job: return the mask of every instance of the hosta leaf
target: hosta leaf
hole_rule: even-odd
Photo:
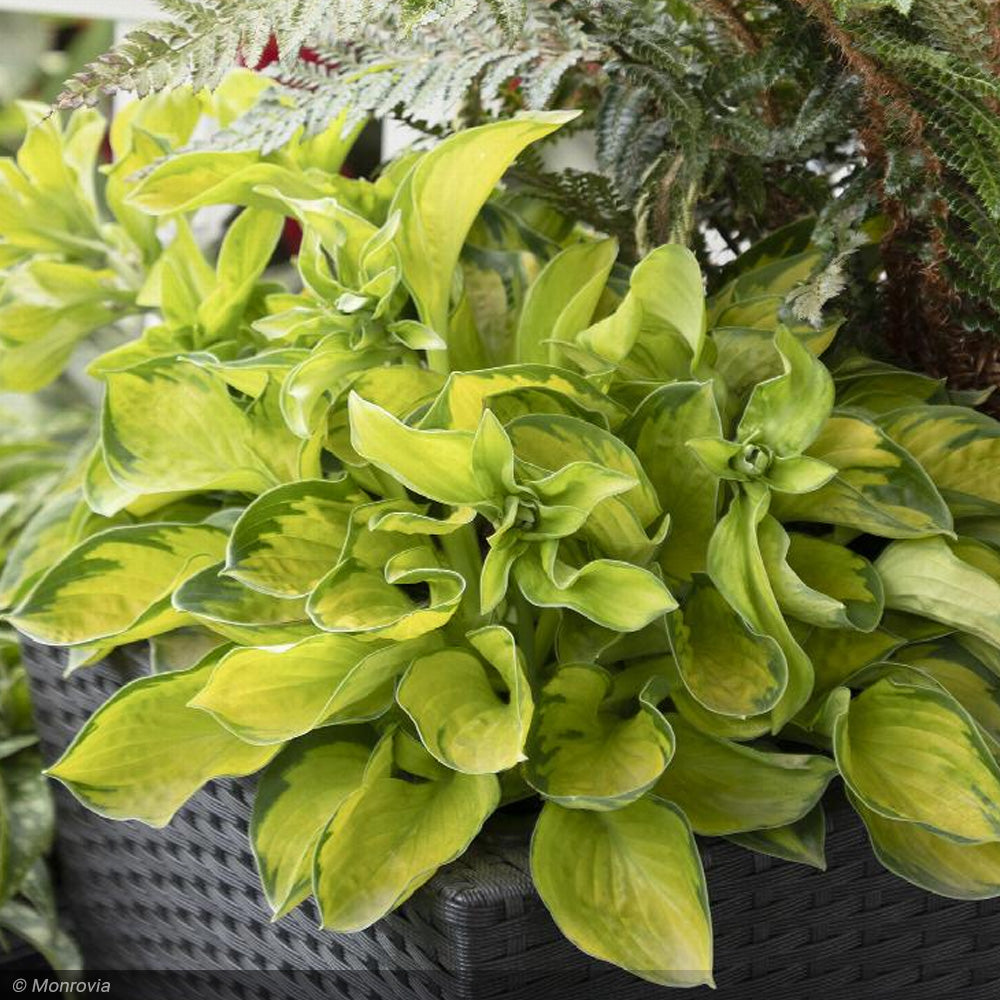
[[[780,607],[785,613],[802,621],[826,628],[854,628],[865,632],[874,630],[881,620],[884,608],[884,592],[880,577],[868,560],[843,546],[799,533],[788,534],[775,518],[767,517],[761,523],[759,535],[765,566]]]
[[[907,646],[894,654],[895,660],[918,668],[942,685],[966,710],[995,742],[1000,746],[1000,677],[953,637],[939,640]]]
[[[344,932],[364,929],[398,906],[431,877],[437,869],[463,853],[499,802],[499,785],[494,775],[469,775],[447,770],[403,735],[390,733],[384,738],[371,759],[360,787],[344,801],[321,836],[315,855],[313,886],[324,928]],[[406,777],[418,768],[417,780]]]
[[[922,616],[968,632],[995,645],[1000,645],[1000,581],[960,558],[946,539],[937,537],[893,542],[882,553],[874,564],[884,584],[886,607]]]
[[[789,825],[729,835],[727,839],[744,848],[792,862],[805,864],[826,871],[825,847],[826,822],[822,804],[818,803],[812,810],[799,820]]]
[[[742,442],[764,443],[780,456],[798,455],[813,443],[830,414],[834,398],[833,381],[826,367],[786,327],[778,327],[774,342],[783,364],[783,373],[757,385],[751,393],[737,430],[737,439]]]
[[[216,777],[248,775],[266,765],[279,748],[251,746],[231,734],[206,713],[187,707],[189,700],[201,689],[211,672],[216,654],[211,654],[205,661],[189,670],[155,675],[131,682],[110,698],[89,720],[60,759],[46,773],[60,780],[81,802],[100,815],[115,819],[136,819],[154,827],[164,827],[183,803],[206,782]]]
[[[223,656],[204,685],[191,700],[191,706],[211,713],[222,725],[245,741],[262,744],[281,743],[325,724],[371,719],[380,715],[392,704],[394,684],[413,659],[434,646],[433,642],[377,644],[348,636],[320,634],[283,648],[238,648]]]
[[[451,430],[420,430],[408,427],[382,408],[352,392],[350,401],[351,442],[357,453],[379,468],[390,473],[407,487],[430,499],[452,504],[472,504],[489,501],[491,497],[474,468],[473,447],[476,435],[473,431]]]
[[[834,745],[838,766],[851,791],[869,808],[892,820],[905,820],[959,842],[978,843],[1000,840],[1000,768],[971,718],[950,695],[936,688],[906,684],[886,677],[857,695],[836,722],[834,733]]]
[[[310,894],[313,855],[321,834],[343,801],[360,786],[372,750],[362,733],[327,729],[295,740],[274,759],[260,777],[250,824],[250,841],[267,900],[276,918],[289,912]]]
[[[625,562],[607,559],[594,560],[577,569],[558,560],[555,541],[538,548],[532,547],[514,563],[513,572],[518,585],[527,599],[538,607],[568,608],[583,615],[599,625],[622,632],[637,631],[678,606],[676,601],[662,581],[651,572]]]
[[[1000,423],[983,413],[966,407],[936,405],[909,407],[892,412],[882,418],[881,425],[888,435],[911,454],[935,482],[956,517],[1000,513],[1000,483],[996,472],[1000,464]]]
[[[11,623],[25,634],[39,642],[60,645],[80,644],[123,634],[149,612],[164,603],[179,584],[218,559],[224,551],[226,532],[208,525],[150,524],[108,529],[80,543],[46,573],[10,616]]]
[[[523,748],[533,714],[533,701],[522,658],[510,633],[501,626],[489,626],[468,634],[467,638],[479,655],[461,648],[448,648],[422,656],[413,662],[400,684],[396,693],[397,701],[413,721],[424,745],[442,763],[455,770],[472,774],[495,773],[514,767],[525,758]]]
[[[774,498],[773,511],[780,521],[797,520],[836,524],[888,538],[912,538],[948,532],[953,528],[951,514],[930,478],[910,454],[894,442],[874,423],[857,414],[833,413],[808,451],[809,455],[836,468],[838,472],[831,481],[816,491],[801,495],[783,494]]]
[[[1000,895],[1000,842],[976,844],[961,844],[936,834],[918,825],[888,818],[868,808],[855,796],[848,793],[852,804],[864,820],[876,858],[890,871],[923,889],[945,897],[968,900],[993,898]]]
[[[307,459],[303,443],[284,427],[266,396],[245,411],[232,399],[223,379],[191,363],[155,361],[109,374],[102,423],[102,436],[106,460],[112,477],[122,485],[146,493],[192,490],[224,489],[261,493],[283,482],[305,478],[318,472],[315,458]]]
[[[692,438],[722,435],[722,425],[710,383],[686,382],[663,386],[649,395],[637,409],[622,434],[648,473],[662,508],[671,518],[671,532],[660,554],[660,564],[668,575],[683,579],[705,570],[705,551],[718,517],[719,481],[685,445]]]
[[[20,531],[13,545],[6,553],[0,572],[0,607],[10,606],[24,597],[44,573],[81,539],[105,527],[116,526],[92,514],[78,490],[53,496],[44,502]]]
[[[320,628],[329,632],[358,633],[376,633],[385,638],[406,639],[422,635],[446,624],[455,613],[466,587],[466,580],[454,570],[441,568],[432,550],[419,546],[394,555],[385,566],[384,572],[371,569],[354,558],[347,559],[320,581],[308,601],[307,610],[312,621]],[[414,584],[425,584],[428,589],[427,601],[415,602],[402,588]]]
[[[706,578],[696,575],[693,587],[673,628],[673,644],[680,676],[689,694],[710,712],[741,718],[768,713],[778,703],[787,686],[788,670],[784,654],[774,638],[752,631]]]
[[[617,240],[607,239],[598,241],[586,241],[570,245],[550,260],[534,283],[530,287],[524,301],[516,336],[517,360],[522,363],[558,363],[558,352],[548,341],[569,341],[590,324],[618,252]]]
[[[624,808],[605,812],[566,809],[551,801],[544,806],[531,841],[531,876],[545,905],[566,937],[587,954],[618,965],[641,977],[663,985],[680,986],[712,985],[712,936],[710,911],[700,855],[688,825],[678,807],[652,795]]]
[[[554,396],[563,397],[585,410],[605,416],[612,425],[620,423],[624,415],[622,408],[588,383],[584,378],[566,370],[542,364],[519,364],[478,371],[452,372],[419,425],[424,429],[475,430],[479,425],[484,408],[504,394],[526,390],[542,390]]]
[[[306,596],[338,560],[348,531],[350,511],[365,498],[349,479],[334,480],[306,480],[277,487],[254,500],[246,509],[234,526],[227,549],[225,571],[227,575],[258,591],[284,597]]]
[[[708,574],[720,593],[757,634],[770,637],[777,643],[785,657],[788,673],[787,685],[780,701],[772,711],[772,726],[776,732],[804,706],[812,691],[814,678],[811,663],[785,622],[767,574],[758,536],[758,527],[766,515],[768,495],[765,490],[753,497],[743,492],[735,498],[714,532],[709,545],[707,560]]]
[[[284,225],[284,214],[250,207],[244,210],[228,226],[218,253],[216,288],[198,305],[197,314],[199,325],[212,337],[219,338],[231,332],[240,322],[256,283],[270,261]]]
[[[641,692],[637,704],[630,706],[610,699],[613,687],[611,675],[596,665],[571,665],[561,667],[543,689],[536,710],[536,723],[529,741],[529,755],[523,771],[530,784],[547,798],[568,807],[590,809],[614,809],[639,798],[655,782],[671,759],[674,743],[671,727],[656,706],[666,690],[655,680]]]
[[[526,146],[549,134],[576,116],[575,112],[534,112],[460,132],[445,140],[417,161],[394,195],[389,212],[401,212],[401,223],[395,238],[404,277],[423,322],[439,333],[446,332],[452,278],[463,242],[477,214],[505,170]]]
[[[521,416],[506,426],[518,458],[542,469],[553,471],[575,462],[590,462],[631,477],[636,485],[624,493],[608,498],[593,509],[582,532],[607,556],[635,563],[647,563],[663,540],[656,535],[651,539],[646,532],[656,526],[660,532],[666,527],[661,518],[661,511],[655,490],[635,454],[615,435],[575,417],[553,414]]]
[[[766,752],[706,735],[677,715],[669,715],[676,741],[674,757],[653,788],[656,794],[673,802],[681,808],[696,833],[711,836],[725,835],[788,825],[802,819],[819,801],[837,770],[833,760],[819,755]]]
[[[187,578],[174,592],[172,602],[174,608],[191,616],[205,627],[237,643],[265,645],[293,642],[314,633],[315,629],[306,616],[304,599],[281,598],[250,589],[236,580],[222,575],[223,563],[216,563]]]
[[[149,173],[130,193],[126,200],[128,204],[154,216],[192,211],[201,207],[220,204],[247,205],[280,211],[285,207],[271,195],[264,194],[264,189],[273,188],[290,197],[311,198],[322,196],[325,192],[305,173],[272,163],[260,163],[258,152],[214,151],[194,151],[170,157]]]
[[[891,653],[906,641],[881,628],[869,633],[862,633],[854,630],[815,628],[806,639],[803,646],[813,665],[815,676],[815,695],[824,695],[863,668],[879,661],[888,659]]]

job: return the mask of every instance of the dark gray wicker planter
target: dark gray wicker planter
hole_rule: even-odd
[[[649,1000],[673,995],[580,954],[561,937],[530,885],[524,825],[493,821],[470,853],[441,872],[405,906],[362,935],[342,936],[318,931],[310,904],[271,925],[245,838],[253,785],[251,780],[215,782],[192,800],[165,831],[99,819],[60,789],[58,858],[62,890],[91,970],[176,970],[174,975],[135,975],[129,997],[230,997],[242,1000],[359,1000]],[[830,804],[827,873],[756,855],[719,840],[702,845],[715,925],[717,993],[702,989],[682,994],[738,1000],[890,1000],[996,1000],[1000,995],[1000,901],[973,903],[945,900],[920,891],[889,874],[873,859],[863,828],[836,797]],[[142,670],[135,661],[109,663],[62,679],[62,654],[35,645],[26,650],[44,755],[54,760],[92,711],[124,680]]]

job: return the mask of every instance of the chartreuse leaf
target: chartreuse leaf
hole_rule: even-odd
[[[209,296],[197,306],[198,324],[212,337],[219,338],[232,331],[241,319],[254,287],[270,260],[283,228],[284,218],[282,213],[250,207],[244,210],[228,227],[220,247],[217,264],[217,283]]]
[[[861,631],[873,631],[881,620],[884,607],[884,593],[880,577],[868,560],[843,546],[799,533],[788,534],[775,518],[765,517],[760,526],[759,535],[763,559],[779,605],[785,613],[804,622],[827,628],[855,628]]]
[[[280,483],[309,477],[318,473],[316,456],[309,457],[302,442],[285,428],[267,394],[246,410],[231,398],[224,379],[202,368],[183,361],[156,361],[109,374],[102,423],[102,435],[105,457],[111,475],[119,484],[147,493],[187,490],[228,489],[260,494]]]
[[[509,631],[501,626],[488,626],[468,634],[467,639],[476,652],[452,646],[423,656],[413,662],[397,689],[396,700],[413,721],[425,747],[443,764],[460,772],[474,774],[496,773],[514,767],[525,758],[523,750],[533,713],[533,700],[522,657]]]
[[[814,696],[824,696],[832,689],[846,682],[851,676],[867,666],[889,658],[890,654],[902,645],[905,640],[889,633],[883,627],[867,633],[844,629],[814,628],[802,645],[813,665],[815,677]]]
[[[826,367],[786,328],[782,326],[775,332],[774,345],[782,359],[783,373],[757,385],[752,392],[739,423],[736,434],[739,442],[763,443],[779,456],[794,456],[804,451],[816,438],[830,414],[834,398],[833,381]]]
[[[1000,768],[974,722],[953,697],[938,688],[908,684],[890,677],[878,681],[855,697],[836,721],[834,731],[834,746],[838,766],[849,788],[865,806],[888,819],[907,821],[958,842],[979,843],[1000,841]]]
[[[1000,677],[955,638],[950,637],[929,642],[909,645],[894,653],[894,660],[916,667],[942,685],[966,710],[995,742],[1000,744]]]
[[[912,538],[950,532],[952,528],[951,514],[930,478],[911,455],[893,441],[875,423],[857,414],[833,413],[806,454],[837,469],[836,475],[818,490],[801,495],[775,495],[772,510],[780,521],[798,520],[841,525],[887,538]]]
[[[656,794],[673,802],[683,810],[695,833],[712,836],[725,835],[787,825],[799,821],[816,806],[837,770],[833,761],[821,755],[767,752],[706,735],[676,714],[667,716],[676,738],[674,757],[653,788]]]
[[[668,986],[712,985],[712,940],[711,917],[701,859],[688,823],[678,807],[653,795],[618,810],[599,812],[564,808],[554,802],[545,803],[535,829],[531,847],[531,876],[545,905],[566,937],[585,953],[620,966],[645,979]]]
[[[441,641],[374,643],[349,636],[318,634],[288,646],[273,648],[239,648],[225,654],[189,704],[212,714],[227,729],[248,742],[263,744],[283,742],[326,724],[360,721],[378,717],[391,705],[395,683],[414,658],[439,645]]]
[[[524,774],[529,783],[545,797],[570,808],[595,809],[616,809],[639,798],[652,786],[672,758],[674,743],[671,727],[656,705],[665,693],[665,685],[654,678],[640,693],[637,703],[623,705],[613,697],[613,677],[600,666],[582,665],[562,665],[541,691]]]
[[[400,211],[401,221],[395,239],[404,279],[417,305],[421,321],[443,335],[448,328],[448,309],[452,280],[462,244],[478,212],[509,165],[527,145],[546,136],[576,116],[577,112],[534,112],[456,133],[419,159],[401,183],[391,202],[390,213]]]
[[[909,407],[889,413],[879,422],[887,434],[914,457],[935,483],[956,517],[1000,514],[1000,477],[996,474],[1000,464],[1000,423],[985,414],[967,407],[931,405]]]
[[[646,529],[653,526],[662,513],[656,493],[641,463],[629,447],[613,434],[575,417],[553,414],[522,416],[510,422],[506,428],[517,458],[542,468],[554,471],[573,462],[590,462],[631,477],[636,483],[630,490],[603,500],[589,515],[583,532],[603,553],[614,558],[641,563],[648,561],[659,545],[647,536]]]
[[[321,836],[315,855],[313,885],[323,928],[343,932],[357,931],[370,926],[410,896],[442,866],[463,853],[499,802],[499,783],[494,775],[466,775],[444,768],[406,734],[389,732],[375,750],[359,788],[344,801]]]
[[[454,570],[443,568],[433,550],[424,544],[394,554],[385,564],[384,571],[374,570],[354,557],[346,559],[321,580],[308,600],[307,611],[316,626],[328,632],[353,633],[378,635],[384,638],[407,639],[423,635],[446,624],[456,611],[467,585],[463,576]],[[426,585],[428,595],[425,601],[414,601],[403,588],[415,584]]]
[[[291,911],[310,894],[313,853],[322,833],[344,800],[360,786],[371,752],[371,746],[364,731],[337,728],[317,731],[292,742],[268,765],[258,784],[249,830],[250,842],[266,897],[276,919]]]
[[[530,287],[524,301],[516,336],[517,360],[522,363],[558,363],[558,352],[548,341],[570,341],[589,325],[602,294],[618,252],[618,241],[611,239],[596,241],[584,241],[570,245],[550,260]]]
[[[940,537],[892,542],[881,554],[874,565],[884,584],[886,607],[922,616],[968,632],[994,645],[1000,645],[1000,581],[958,556],[952,543]]]
[[[306,596],[338,561],[348,532],[350,511],[366,498],[349,479],[306,480],[279,486],[256,498],[241,515],[230,536],[226,556],[225,574],[258,591],[284,597]]]
[[[316,629],[307,618],[304,599],[281,598],[250,589],[238,581],[222,575],[223,564],[218,562],[189,577],[173,592],[172,603],[174,608],[191,616],[203,626],[237,643],[265,645],[293,642],[314,633]]]
[[[231,734],[206,713],[186,707],[207,680],[218,654],[214,653],[192,669],[141,678],[126,685],[97,710],[58,761],[46,773],[60,780],[81,802],[100,815],[115,819],[135,819],[154,827],[164,827],[184,802],[208,781],[216,777],[249,775],[262,767],[277,753],[277,746],[251,746]]]
[[[814,678],[811,663],[785,622],[767,574],[758,536],[758,527],[766,515],[769,494],[762,490],[753,496],[742,492],[734,498],[728,511],[719,522],[709,544],[707,563],[708,574],[718,590],[730,605],[757,634],[771,637],[781,649],[787,665],[787,685],[780,701],[772,710],[772,728],[777,731],[804,706],[812,691]]]
[[[419,425],[425,429],[475,430],[479,425],[484,408],[500,395],[530,389],[542,390],[555,396],[564,397],[583,409],[604,416],[612,426],[620,424],[625,414],[623,409],[587,382],[584,378],[566,370],[542,364],[520,364],[475,371],[452,372]]]
[[[176,614],[169,615],[169,596],[180,583],[217,560],[225,549],[226,532],[207,525],[151,524],[112,528],[86,539],[53,566],[9,616],[12,624],[35,641],[50,644],[74,645],[122,635],[137,626],[148,613],[158,617],[163,609],[168,612],[160,632],[184,623]]]
[[[539,607],[568,608],[583,615],[599,625],[622,632],[637,631],[678,606],[676,600],[660,579],[651,572],[626,562],[608,559],[595,559],[577,569],[559,559],[557,542],[551,541],[529,549],[514,562],[513,572],[518,585],[528,601]]]
[[[285,197],[316,198],[328,193],[321,184],[315,171],[309,174],[273,163],[259,163],[260,154],[255,151],[194,151],[171,156],[145,176],[127,196],[126,203],[154,216],[193,211],[204,206],[217,204],[250,205],[281,212],[283,205],[263,192],[268,188],[278,189]]]
[[[704,576],[696,575],[692,589],[672,629],[673,645],[680,677],[691,696],[710,712],[740,718],[761,715],[772,710],[779,701],[787,685],[788,670],[784,654],[776,641],[771,636],[754,632]]]
[[[671,532],[658,558],[666,574],[681,579],[689,579],[693,573],[705,571],[705,549],[717,521],[719,504],[719,479],[699,461],[685,443],[692,438],[722,436],[722,425],[710,383],[681,382],[663,386],[651,393],[639,406],[622,433],[648,474],[661,506],[671,519]]]
[[[453,504],[475,504],[493,499],[476,474],[473,451],[475,432],[462,430],[421,430],[408,427],[378,405],[368,402],[352,391],[349,404],[352,445],[357,453],[379,468],[389,472],[407,487],[430,499]]]
[[[799,820],[788,825],[728,835],[726,839],[744,848],[792,862],[805,864],[821,870],[826,870],[825,846],[826,822],[822,804],[818,803],[812,810]]]
[[[864,821],[876,857],[890,871],[925,890],[950,898],[971,900],[1000,897],[1000,841],[977,844],[965,844],[937,835],[919,825],[888,818],[869,808],[856,796],[848,792],[851,803]]]

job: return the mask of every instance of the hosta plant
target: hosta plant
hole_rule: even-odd
[[[964,899],[1000,894],[1000,479],[1000,424],[948,398],[939,382],[848,355],[826,365],[839,320],[798,321],[788,303],[823,264],[802,223],[743,254],[709,302],[690,252],[662,245],[627,272],[616,266],[616,245],[496,183],[520,151],[567,120],[564,114],[533,114],[463,132],[389,166],[375,183],[246,154],[188,151],[148,169],[124,199],[136,217],[173,221],[178,237],[154,268],[145,299],[160,321],[90,367],[105,386],[99,442],[58,502],[84,512],[72,538],[50,509],[28,526],[19,578],[7,581],[8,620],[32,641],[70,647],[69,669],[81,669],[126,642],[150,640],[152,670],[100,707],[50,773],[99,814],[161,826],[209,779],[260,773],[250,834],[266,897],[278,917],[314,895],[324,927],[344,933],[371,926],[466,849],[495,810],[537,801],[530,865],[539,894],[566,935],[583,950],[661,984],[691,986],[712,981],[711,914],[695,835],[724,836],[753,849],[822,868],[825,788],[842,779],[884,865],[923,888]],[[304,227],[296,280],[283,287],[262,280],[261,253],[286,215]],[[189,237],[189,215],[216,202],[239,207],[213,264]]]

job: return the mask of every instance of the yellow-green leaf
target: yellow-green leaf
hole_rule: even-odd
[[[930,405],[909,407],[891,412],[881,420],[881,425],[888,435],[915,458],[936,484],[956,517],[1000,513],[1000,477],[996,474],[1000,465],[1000,423],[986,414],[966,407]]]
[[[266,897],[276,919],[291,911],[310,894],[313,855],[321,834],[343,801],[360,786],[371,752],[365,733],[347,729],[325,729],[296,740],[278,754],[263,773],[258,784],[249,831],[251,845]]]
[[[378,644],[348,636],[319,634],[282,648],[237,648],[223,656],[201,689],[189,704],[212,714],[218,722],[245,741],[262,744],[281,743],[325,724],[367,720],[379,716],[392,704],[394,684],[415,657],[434,647],[434,642]]]
[[[306,596],[339,559],[348,531],[351,510],[366,498],[349,479],[333,480],[307,480],[279,486],[255,499],[238,519],[229,539],[224,573],[257,591],[284,597]]]
[[[908,684],[886,677],[857,695],[835,723],[834,744],[837,762],[846,783],[865,806],[890,819],[907,821],[959,842],[978,843],[1000,841],[1000,768],[972,719],[949,694],[937,688]]]
[[[226,532],[207,525],[149,524],[112,528],[86,539],[50,569],[9,617],[15,627],[38,642],[59,645],[81,644],[123,634],[154,608],[168,601],[175,588],[205,567],[214,563],[224,551]]]
[[[528,760],[524,766],[525,779],[545,797],[570,808],[595,809],[616,809],[639,798],[655,783],[672,757],[674,741],[670,725],[656,706],[666,689],[657,679],[650,682],[636,699],[614,700],[612,676],[596,665],[568,665],[560,667],[543,688],[537,707],[535,725],[529,741]]]
[[[718,517],[720,480],[703,465],[685,444],[692,438],[722,435],[722,425],[710,383],[681,382],[663,386],[651,393],[637,409],[622,433],[648,474],[662,508],[671,518],[671,532],[660,554],[660,564],[668,575],[683,579],[705,570],[705,551]]]
[[[673,802],[682,809],[696,833],[711,836],[726,835],[792,824],[806,816],[819,801],[837,770],[833,761],[821,755],[768,752],[709,736],[675,714],[669,718],[676,740],[674,757],[653,788],[656,794]]]
[[[862,801],[848,792],[852,804],[864,820],[876,858],[890,871],[923,889],[945,897],[967,900],[985,899],[1000,896],[1000,842],[976,844],[961,844],[936,834],[916,824],[890,819],[866,807]]]
[[[884,585],[886,607],[915,614],[968,632],[994,645],[1000,645],[1000,581],[959,557],[954,550],[953,544],[940,537],[892,542],[874,563]]]
[[[499,786],[495,775],[464,775],[445,768],[403,734],[388,733],[373,755],[360,787],[344,801],[321,836],[315,855],[313,890],[319,906],[322,927],[348,933],[367,928],[412,895],[440,867],[463,853],[499,802]],[[416,768],[418,781],[406,778]]]
[[[745,718],[770,712],[779,701],[787,686],[788,670],[784,654],[775,639],[752,630],[706,578],[696,574],[692,589],[682,608],[682,615],[673,622],[672,634],[674,651],[680,676],[689,694],[709,711],[723,715]]]
[[[123,687],[91,717],[61,758],[47,773],[61,781],[82,803],[99,814],[114,819],[136,819],[154,827],[164,827],[184,802],[208,781],[216,777],[248,775],[266,765],[279,748],[252,746],[232,735],[207,714],[187,707],[188,700],[201,688],[213,666],[214,653],[207,660],[189,670],[144,677]]]
[[[533,700],[522,657],[509,631],[501,626],[487,626],[466,636],[477,653],[453,646],[415,659],[399,685],[396,695],[399,704],[413,721],[424,745],[439,761],[455,770],[470,774],[496,773],[513,767],[525,759],[523,748],[533,714]]]
[[[712,935],[710,910],[701,859],[686,819],[677,807],[652,795],[621,809],[605,812],[566,809],[553,802],[545,803],[531,842],[531,875],[542,899],[561,931],[583,952],[622,967],[647,980],[669,986],[712,985]]]
[[[798,520],[840,525],[888,538],[912,538],[949,532],[952,528],[951,514],[930,478],[913,457],[890,438],[874,423],[856,414],[833,413],[808,451],[808,455],[836,468],[838,472],[831,481],[816,491],[800,495],[781,494],[773,499],[773,511],[780,521]]]
[[[509,165],[527,145],[546,136],[576,116],[576,112],[534,112],[456,133],[419,159],[406,176],[391,201],[390,212],[400,211],[401,223],[395,239],[404,278],[418,308],[421,320],[440,334],[447,332],[449,296],[461,246],[478,212]]]

